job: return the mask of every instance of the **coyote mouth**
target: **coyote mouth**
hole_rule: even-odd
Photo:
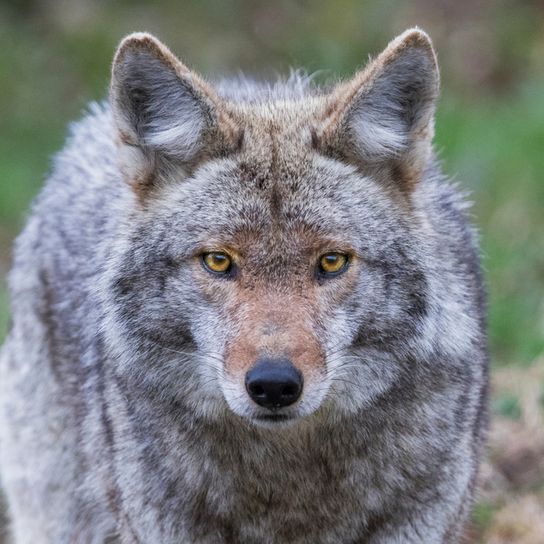
[[[260,421],[273,422],[284,422],[293,419],[293,417],[286,414],[265,414],[256,416],[255,415],[255,419]]]

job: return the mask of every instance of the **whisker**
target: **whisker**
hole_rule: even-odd
[[[179,355],[191,357],[198,357],[200,358],[204,357],[208,358],[213,359],[223,364],[223,359],[220,355],[213,352],[207,351],[201,353],[194,351],[183,351],[176,349],[170,347],[162,343],[148,337],[146,339],[156,346]]]
[[[355,382],[341,378],[337,377],[334,377],[329,381],[334,382],[340,382],[345,383],[351,385],[355,387],[360,387],[360,384],[358,384]]]

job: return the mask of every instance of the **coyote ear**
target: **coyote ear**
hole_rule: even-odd
[[[122,166],[127,176],[135,176],[140,181],[163,159],[185,165],[189,165],[200,159],[203,154],[225,149],[236,132],[234,124],[228,117],[220,100],[213,90],[197,75],[192,72],[170,52],[168,48],[152,36],[145,33],[136,33],[128,36],[121,42],[113,62],[110,100],[121,143],[127,148],[121,155]]]
[[[322,130],[323,141],[335,151],[350,156],[360,163],[374,165],[393,160],[404,167],[412,180],[420,174],[430,154],[433,134],[435,105],[439,90],[439,74],[435,54],[429,37],[418,28],[406,31],[390,43],[380,55],[350,81],[337,87],[332,94]]]

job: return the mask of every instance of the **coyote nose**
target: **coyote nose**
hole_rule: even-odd
[[[301,374],[288,360],[260,359],[256,364],[246,375],[245,384],[249,395],[257,404],[266,408],[273,409],[289,406],[297,401],[301,394],[303,386],[303,379]]]

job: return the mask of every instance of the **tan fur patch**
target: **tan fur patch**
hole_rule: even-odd
[[[249,294],[243,294],[236,310],[228,317],[237,323],[237,334],[229,341],[225,354],[225,367],[227,372],[242,379],[260,357],[287,358],[301,371],[305,378],[322,372],[325,367],[325,352],[308,317],[317,311],[317,300],[303,299],[295,295],[279,297],[273,292],[264,294],[259,291]]]

